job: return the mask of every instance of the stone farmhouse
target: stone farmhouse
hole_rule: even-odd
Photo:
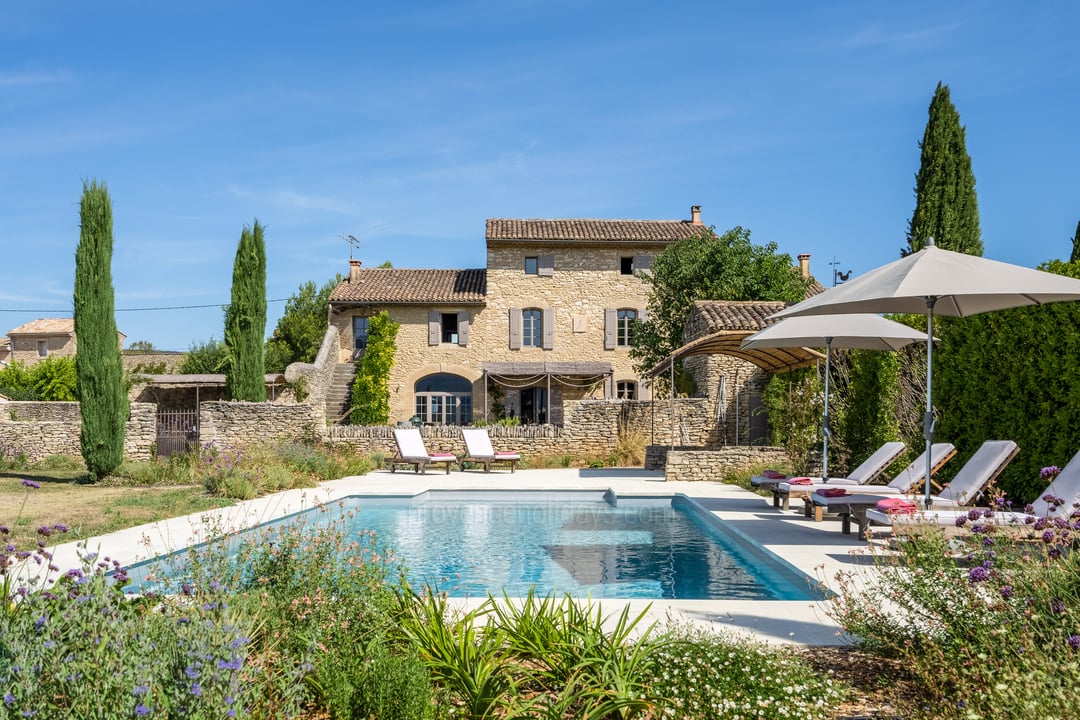
[[[649,400],[649,379],[636,374],[629,356],[633,320],[645,318],[646,285],[638,274],[649,271],[653,257],[671,244],[709,232],[696,205],[689,220],[489,219],[486,223],[486,268],[452,270],[432,269],[363,268],[358,260],[351,260],[349,276],[330,294],[330,322],[339,335],[338,363],[350,363],[365,350],[369,318],[383,309],[400,325],[396,341],[397,353],[389,382],[392,420],[454,425],[495,418],[498,408],[526,424],[562,423],[565,403],[585,398]]]
[[[39,318],[9,331],[7,340],[8,348],[6,355],[0,353],[0,359],[9,362],[20,361],[29,365],[49,357],[70,357],[75,355],[77,350],[77,339],[75,334],[73,318]],[[122,332],[118,332],[118,341],[121,347],[126,336]]]

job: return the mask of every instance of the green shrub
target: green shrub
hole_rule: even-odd
[[[81,458],[78,458],[68,455],[57,454],[59,455],[50,455],[43,458],[35,463],[34,468],[42,470],[54,470],[77,471],[87,469]]]

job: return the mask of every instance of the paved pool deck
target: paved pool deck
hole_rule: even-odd
[[[493,472],[436,470],[423,474],[383,471],[326,482],[316,488],[286,491],[217,510],[131,528],[92,539],[87,546],[126,565],[177,550],[204,539],[212,528],[237,529],[262,523],[352,495],[412,495],[431,489],[478,490],[551,490],[612,489],[618,496],[680,494],[694,499],[727,524],[829,588],[838,572],[857,569],[871,573],[866,542],[855,535],[842,535],[838,519],[817,522],[803,516],[801,509],[785,511],[773,508],[771,500],[735,486],[712,482],[665,482],[663,473],[631,468],[565,469],[560,468]],[[750,636],[775,644],[833,645],[847,642],[838,627],[825,615],[825,601],[696,600],[595,600],[607,614],[629,604],[634,614],[651,605],[648,615],[662,624],[670,617]],[[58,546],[54,555],[56,564],[63,569],[77,565],[77,543]]]

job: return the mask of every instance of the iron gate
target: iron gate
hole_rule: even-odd
[[[176,453],[180,453],[198,448],[199,443],[198,416],[198,410],[162,410],[157,413],[157,456],[163,457]]]

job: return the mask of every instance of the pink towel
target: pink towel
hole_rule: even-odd
[[[813,485],[813,480],[808,477],[796,477],[788,480],[788,484],[793,485]]]
[[[509,451],[495,451],[495,457],[518,457],[520,453]]]
[[[888,498],[880,500],[876,503],[876,508],[881,511],[891,514],[900,514],[913,515],[918,511],[918,506],[915,502],[902,498]]]
[[[825,497],[838,497],[845,496],[848,494],[844,488],[821,488],[815,491],[818,494]]]
[[[456,460],[456,456],[451,453],[433,453],[428,456],[433,460]]]
[[[772,469],[767,469],[762,472],[762,476],[769,479],[773,479],[778,480],[787,478],[787,475],[776,470]]]

